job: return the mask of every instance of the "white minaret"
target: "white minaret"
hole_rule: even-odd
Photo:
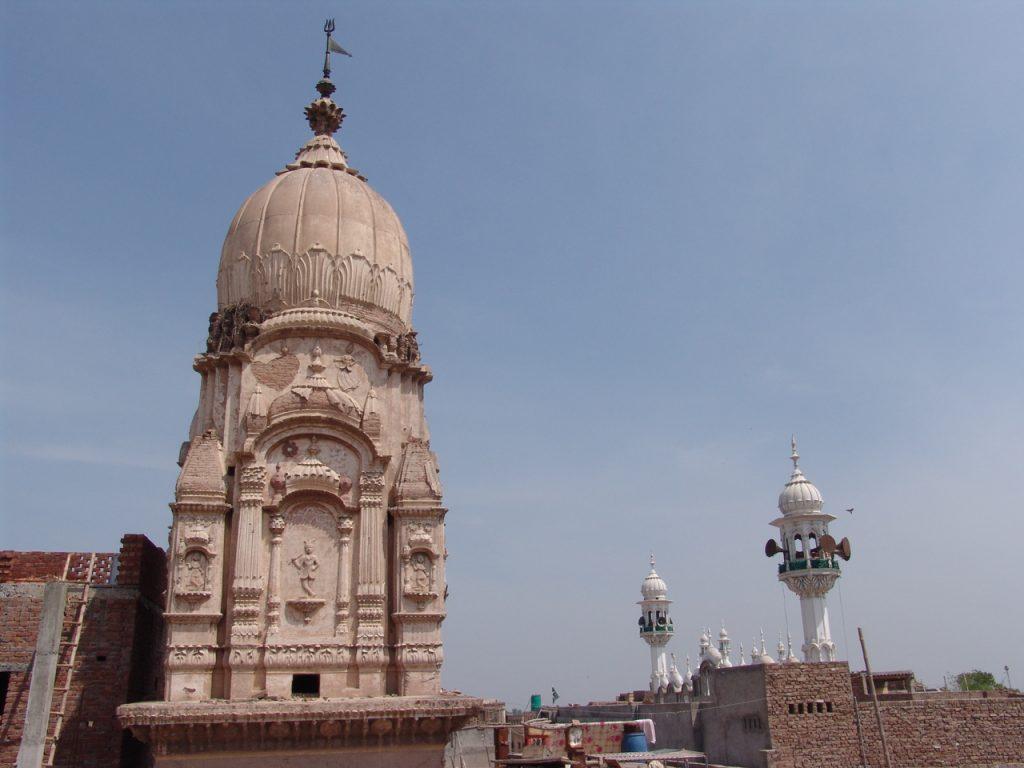
[[[639,620],[640,636],[650,647],[651,657],[651,669],[650,688],[653,693],[666,692],[670,684],[670,680],[665,648],[674,633],[673,623],[669,615],[669,606],[672,602],[667,599],[667,585],[656,572],[653,552],[650,559],[651,569],[641,585],[642,600],[638,603],[641,608],[641,616]]]
[[[804,635],[803,654],[805,662],[834,661],[836,657],[835,644],[831,638],[826,595],[840,576],[838,557],[848,560],[850,553],[849,542],[845,538],[838,545],[829,533],[828,524],[837,518],[822,511],[823,500],[820,492],[803,474],[798,465],[799,457],[794,436],[791,457],[794,467],[790,478],[779,497],[778,507],[783,516],[770,523],[780,529],[781,543],[769,539],[765,551],[769,557],[782,552],[783,561],[779,566],[779,580],[800,597]]]

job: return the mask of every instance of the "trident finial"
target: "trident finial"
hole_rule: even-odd
[[[330,66],[331,36],[335,29],[335,20],[332,18],[326,20],[324,26],[324,31],[326,35],[325,60],[324,59],[323,78],[329,79],[331,71]]]
[[[790,457],[792,462],[794,466],[795,471],[798,467],[798,462],[800,457],[797,450],[797,442],[794,434],[791,438],[791,446],[792,452]]]

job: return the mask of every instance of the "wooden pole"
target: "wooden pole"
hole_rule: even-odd
[[[858,633],[865,665],[879,732],[885,766],[887,768],[891,768],[891,762],[884,729],[879,703],[866,647],[864,636],[862,629],[858,626]]]
[[[853,691],[851,685],[851,699],[853,704],[854,710],[855,721],[857,732],[861,763],[860,764],[863,768],[867,768],[868,764],[866,755],[862,728],[857,697]],[[861,683],[864,682],[862,677]]]

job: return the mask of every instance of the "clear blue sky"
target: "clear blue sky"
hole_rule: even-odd
[[[525,705],[529,693],[557,687],[565,701],[583,701],[646,685],[648,657],[636,633],[636,601],[652,547],[675,602],[676,654],[695,653],[699,627],[725,619],[737,644],[764,627],[772,643],[787,618],[799,642],[798,613],[762,552],[795,431],[808,476],[819,485],[855,553],[830,604],[842,655],[863,625],[877,668],[913,668],[929,683],[973,666],[1024,680],[1019,562],[1024,539],[1024,266],[1024,5],[1017,3],[589,3],[6,3],[0,5],[3,408],[0,547],[111,550],[126,530],[165,544],[177,457],[198,395],[191,357],[203,348],[222,238],[239,203],[291,158],[308,133],[301,113],[320,71],[323,16],[336,16],[340,41],[356,55],[337,64],[338,98],[349,115],[339,137],[354,163],[396,208],[410,235],[418,279],[415,319],[435,380],[428,389],[428,411],[450,507],[445,686]]]

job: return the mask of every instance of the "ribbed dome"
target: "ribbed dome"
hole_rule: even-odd
[[[243,203],[231,224],[223,245],[217,281],[219,308],[246,302],[270,311],[297,306],[320,306],[343,310],[377,307],[410,326],[413,291],[413,271],[406,233],[392,208],[347,162],[347,157],[332,137],[317,123],[313,128],[323,130],[298,151],[296,159]],[[328,99],[318,99],[306,111],[313,110],[339,109]]]
[[[780,511],[785,515],[800,513],[816,513],[821,511],[823,503],[822,495],[815,485],[804,476],[801,470],[796,468],[779,497],[778,506]]]
[[[648,575],[644,579],[641,586],[641,592],[644,600],[658,600],[665,599],[667,595],[667,586],[663,579],[656,573],[654,566],[654,560],[652,555],[651,562],[651,569]]]
[[[785,515],[801,513],[817,513],[821,511],[823,503],[822,495],[815,485],[806,478],[798,466],[799,456],[796,449],[795,437],[792,442],[792,453],[790,457],[794,464],[794,468],[789,480],[780,495],[778,501],[778,509]]]

